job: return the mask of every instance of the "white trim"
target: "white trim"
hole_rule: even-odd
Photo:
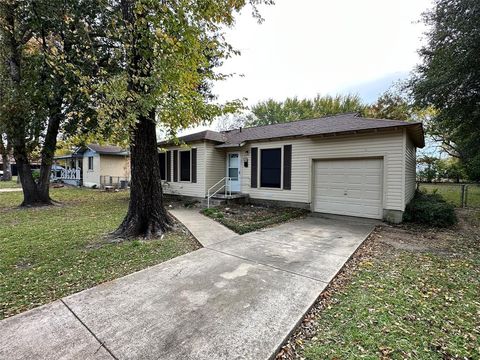
[[[407,139],[407,133],[405,127],[403,130],[403,138],[402,165],[402,192],[402,202],[405,209],[405,196],[406,188],[405,190],[406,185],[405,180],[406,182],[405,176],[406,178],[406,159]]]
[[[242,173],[241,171],[242,167],[241,154],[239,151],[236,151],[232,152],[227,152],[226,155],[226,166],[225,173],[226,173],[225,177],[228,178],[230,177],[229,172],[229,155],[232,154],[237,154],[238,156],[238,192],[241,192],[241,181]],[[236,190],[233,192],[237,192]]]

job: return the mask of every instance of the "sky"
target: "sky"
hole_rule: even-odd
[[[214,90],[220,101],[246,98],[245,105],[252,105],[260,101],[269,99],[282,100],[288,97],[313,97],[317,94],[357,94],[367,103],[372,102],[398,79],[404,79],[419,61],[417,51],[422,43],[422,39],[425,28],[420,20],[422,12],[433,6],[430,0],[277,0],[275,6],[261,6],[260,11],[265,20],[261,25],[253,18],[248,7],[237,17],[236,25],[226,31],[226,38],[235,48],[241,51],[241,55],[226,61],[220,71],[237,75],[215,85]],[[196,128],[182,133],[189,133],[200,130]],[[214,123],[209,128],[216,128]]]

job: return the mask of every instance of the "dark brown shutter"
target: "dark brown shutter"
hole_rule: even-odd
[[[192,183],[196,183],[197,181],[197,150],[196,148],[192,148],[191,153],[191,162],[192,166],[191,175],[191,181]]]
[[[283,157],[284,155],[283,164],[283,189],[286,190],[291,190],[291,179],[292,157],[292,145],[285,145],[283,151],[284,149],[284,152]]]
[[[254,147],[252,148],[251,149],[251,188],[257,188],[257,181],[258,175],[257,176],[258,169],[257,171],[258,165],[258,148]]]
[[[177,182],[178,180],[178,150],[173,150],[173,182]]]
[[[171,151],[167,151],[166,154],[167,159],[166,160],[167,168],[166,175],[166,179],[168,182],[172,181],[171,175]]]

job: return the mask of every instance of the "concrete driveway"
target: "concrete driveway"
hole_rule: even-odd
[[[209,359],[268,359],[273,355],[322,291],[375,226],[375,222],[348,218],[333,219],[308,217],[307,218],[249,234],[218,239],[201,249],[125,277],[112,281],[0,322],[0,358],[11,359]],[[188,213],[191,221],[196,218],[193,213]],[[214,228],[216,224],[210,224],[210,234]]]

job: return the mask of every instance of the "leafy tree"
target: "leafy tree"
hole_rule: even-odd
[[[410,87],[417,104],[422,107],[433,107],[438,111],[433,119],[432,129],[442,142],[443,149],[453,156],[459,157],[464,165],[468,176],[473,180],[480,180],[480,64],[478,57],[480,46],[480,33],[477,28],[480,21],[480,3],[476,0],[435,0],[433,9],[424,14],[423,20],[430,28],[427,34],[427,43],[419,51],[422,58],[422,64],[418,66],[410,83]]]
[[[256,126],[287,122],[299,120],[315,118],[342,113],[363,111],[365,107],[359,97],[354,95],[322,96],[318,95],[312,99],[308,99],[288,98],[284,101],[276,101],[271,99],[258,103],[251,108],[252,113],[247,120],[247,126]]]
[[[101,62],[95,55],[96,51],[107,43],[102,39],[97,41],[105,25],[99,15],[101,2],[87,2],[70,0],[26,1],[5,0],[0,3],[0,34],[2,63],[0,67],[2,94],[0,112],[0,121],[5,128],[8,140],[12,147],[22,185],[24,197],[22,205],[28,206],[50,204],[49,188],[50,172],[57,141],[60,131],[64,137],[82,127],[79,122],[89,118],[88,114],[94,114],[92,102],[93,94],[88,90],[92,77],[84,75],[97,71]],[[39,176],[34,178],[30,164],[31,154],[36,151],[40,154],[41,165]]]
[[[407,96],[400,90],[392,88],[381,95],[372,105],[365,107],[363,112],[363,116],[372,118],[411,121],[415,116],[414,109],[409,102]]]
[[[465,178],[465,171],[462,164],[458,158],[450,157],[444,159],[433,156],[426,155],[419,158],[417,162],[420,168],[418,175],[420,181],[429,182],[435,181],[450,180],[458,183]]]
[[[418,159],[417,162],[420,168],[420,169],[417,173],[419,180],[425,182],[432,182],[438,178],[438,168],[439,158],[432,156],[425,156]]]
[[[109,34],[121,48],[115,55],[114,61],[122,66],[122,70],[100,86],[99,91],[105,94],[99,109],[99,131],[121,137],[126,131],[129,135],[132,174],[129,209],[126,216],[114,235],[126,238],[140,236],[148,238],[160,235],[170,228],[171,222],[163,206],[159,164],[156,140],[156,125],[160,126],[172,136],[180,129],[210,121],[215,117],[237,110],[240,106],[239,101],[222,105],[215,103],[211,88],[214,81],[224,79],[226,75],[214,71],[224,59],[237,53],[224,39],[221,27],[234,25],[234,15],[248,4],[243,0],[173,0],[168,2],[149,0],[121,0],[110,2],[111,24]],[[258,17],[257,4],[262,2],[251,0],[254,15]]]
[[[439,160],[437,165],[438,167],[438,179],[446,179],[451,180],[457,183],[466,178],[465,170],[463,165],[458,158],[451,157]]]

